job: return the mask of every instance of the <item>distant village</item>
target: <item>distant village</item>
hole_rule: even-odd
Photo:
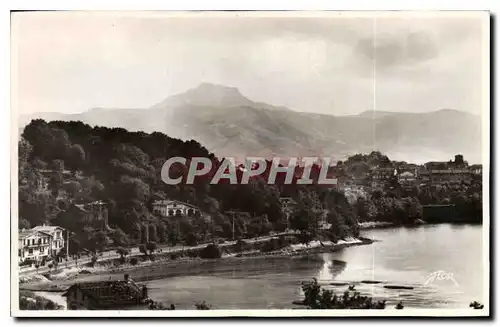
[[[470,183],[482,175],[482,165],[477,164],[469,166],[468,162],[464,160],[463,155],[456,155],[454,160],[439,162],[430,162],[420,165],[403,162],[397,162],[391,161],[371,167],[365,170],[354,171],[349,175],[341,164],[334,168],[338,174],[338,179],[340,188],[347,187],[355,185],[360,186],[370,187],[374,189],[382,189],[387,186],[387,182],[396,179],[399,184],[405,188],[409,188],[417,186],[436,186],[450,184]]]

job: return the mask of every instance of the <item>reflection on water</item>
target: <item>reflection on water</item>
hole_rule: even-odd
[[[323,261],[323,265],[318,274],[317,278],[318,282],[324,282],[322,281],[330,282],[336,278],[345,268],[347,263],[343,261],[331,259],[328,254],[321,254]]]
[[[346,248],[336,252],[296,258],[256,258],[241,260],[225,260],[202,265],[191,270],[188,275],[156,280],[148,282],[151,298],[168,303],[175,303],[178,308],[193,308],[194,302],[203,300],[220,309],[236,309],[292,308],[291,302],[300,298],[302,293],[300,286],[302,281],[309,281],[315,278],[326,288],[342,292],[347,289],[346,284],[354,284],[360,293],[387,300],[390,306],[402,300],[406,307],[443,308],[467,308],[469,303],[474,300],[484,302],[482,291],[482,267],[481,263],[482,249],[481,226],[432,225],[415,228],[403,228],[383,229],[367,231],[364,235],[381,241],[369,245]],[[452,274],[454,280],[434,279],[428,280],[436,270]],[[403,289],[386,289],[384,285],[402,285],[415,287],[411,290]],[[361,281],[381,281],[376,284]]]

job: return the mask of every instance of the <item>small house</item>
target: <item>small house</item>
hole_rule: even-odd
[[[199,208],[193,205],[179,201],[175,200],[158,200],[153,202],[153,212],[160,215],[164,217],[187,216],[193,217],[202,215]]]
[[[146,285],[141,286],[137,284],[125,274],[123,280],[77,283],[71,286],[63,295],[66,299],[68,310],[147,310],[150,302]]]

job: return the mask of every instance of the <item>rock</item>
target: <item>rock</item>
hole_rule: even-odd
[[[329,283],[329,285],[336,286],[346,286],[350,284],[351,283],[345,282],[333,282]]]
[[[415,288],[411,286],[397,285],[384,285],[384,288],[391,289],[400,289],[411,290]]]

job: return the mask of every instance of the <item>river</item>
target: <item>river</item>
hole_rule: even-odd
[[[177,309],[193,309],[196,301],[206,301],[215,309],[274,309],[295,307],[291,302],[302,298],[301,282],[317,278],[320,283],[343,282],[355,283],[357,290],[376,299],[388,299],[387,306],[392,306],[401,300],[406,308],[468,308],[469,303],[475,299],[483,304],[486,300],[482,293],[483,281],[482,252],[483,247],[482,226],[441,224],[407,228],[403,227],[362,231],[362,235],[379,241],[368,245],[350,247],[334,252],[298,258],[252,258],[237,260],[224,260],[202,265],[189,271],[187,275],[147,281],[150,298],[168,305],[174,303]],[[382,286],[387,284],[412,286],[412,290],[387,289]],[[361,280],[378,280],[384,282],[379,284],[363,284]],[[328,286],[339,292],[346,290],[346,286]]]

